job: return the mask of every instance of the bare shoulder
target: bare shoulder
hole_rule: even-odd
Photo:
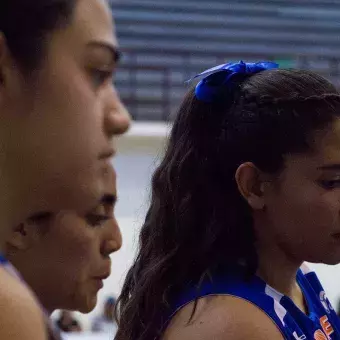
[[[162,340],[204,340],[208,339],[215,340],[226,340],[230,339],[237,340],[249,339],[264,340],[268,339],[277,340],[283,340],[281,333],[274,323],[264,312],[254,305],[240,298],[229,296],[213,296],[203,298],[199,300],[196,312],[192,321],[188,324],[193,308],[193,303],[186,306],[176,314],[166,330],[163,336]]]
[[[46,340],[46,333],[42,313],[33,295],[28,289],[2,269],[0,267],[0,340],[23,340],[25,339]]]

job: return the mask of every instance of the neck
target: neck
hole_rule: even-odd
[[[304,297],[302,292],[296,281],[296,275],[298,270],[302,263],[291,258],[286,255],[285,252],[276,245],[272,243],[267,244],[259,243],[257,248],[259,264],[258,268],[257,275],[273,288],[282,294],[289,297],[301,311],[307,314],[308,312]]]
[[[46,315],[50,316],[59,307],[53,302],[56,302],[54,296],[50,294],[49,287],[50,282],[45,281],[46,278],[38,274],[42,274],[41,273],[34,264],[36,260],[36,257],[30,256],[29,252],[25,254],[15,254],[8,252],[7,257],[14,267],[18,269],[24,282],[31,288],[38,300]]]
[[[256,233],[256,249],[258,257],[258,266],[257,275],[263,279],[266,283],[279,292],[295,300],[298,291],[301,296],[301,291],[298,286],[296,280],[296,275],[300,266],[302,265],[302,261],[299,260],[290,255],[280,244],[276,239],[277,238],[272,232],[274,229],[270,221],[267,220],[266,216],[257,214],[253,216],[254,220],[254,229]]]
[[[302,263],[302,262],[288,256],[286,252],[271,240],[271,242],[262,241],[257,243],[257,249],[259,265],[258,266],[257,275],[273,288],[282,294],[289,297],[301,311],[307,314],[308,312],[303,294],[297,283],[296,278],[297,272]]]
[[[28,218],[33,213],[39,211],[35,207],[34,203],[29,194],[22,192],[13,185],[9,184],[1,178],[1,159],[0,161],[0,193],[1,191],[0,200],[0,252],[3,253],[5,252],[5,248],[6,242],[9,238],[13,229]]]
[[[296,275],[298,270],[302,263],[290,258],[277,246],[273,243],[269,245],[261,243],[258,243],[257,250],[259,264],[257,274],[259,276],[269,285],[281,293],[292,298],[296,295],[296,291],[298,288],[296,281]]]

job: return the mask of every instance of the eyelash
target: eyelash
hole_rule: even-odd
[[[101,227],[104,223],[110,219],[110,217],[105,215],[95,214],[88,214],[85,218],[86,223],[90,225],[92,227]]]
[[[112,79],[113,75],[111,71],[95,69],[95,70],[92,71],[92,76],[95,87],[99,87],[104,84],[107,80]]]
[[[319,183],[323,188],[327,190],[331,190],[336,188],[340,188],[340,179],[336,179],[338,180],[325,180],[319,181]]]

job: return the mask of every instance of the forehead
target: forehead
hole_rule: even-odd
[[[316,157],[320,158],[323,162],[328,163],[340,162],[340,119],[336,119],[326,130],[316,134],[316,140],[315,138],[316,145],[315,150],[316,148]]]
[[[340,164],[340,119],[337,119],[322,130],[318,131],[313,135],[311,148],[312,146],[313,152],[311,153],[290,155],[286,157],[286,170],[292,170],[296,174],[298,173],[306,175],[310,174],[312,175],[320,170],[321,167],[333,164]]]
[[[117,47],[117,41],[113,21],[112,14],[105,0],[78,0],[73,15],[73,19],[70,25],[67,26],[64,30],[59,32],[60,37],[65,43],[69,42],[74,49],[78,46],[87,44],[91,41],[101,41]]]
[[[78,31],[78,33],[83,35],[89,39],[99,37],[108,40],[114,39],[115,44],[116,43],[115,38],[114,28],[112,18],[112,14],[105,0],[79,0],[75,10],[74,23]]]

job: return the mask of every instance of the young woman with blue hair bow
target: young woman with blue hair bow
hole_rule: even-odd
[[[118,308],[119,330],[115,340],[145,340],[155,339],[169,340],[308,339],[340,339],[340,323],[316,275],[305,266],[304,262],[336,264],[340,261],[340,95],[337,89],[324,78],[310,71],[278,69],[274,63],[245,63],[241,62],[218,66],[199,75],[204,78],[187,94],[176,118],[164,158],[153,176],[151,204],[140,235],[140,243],[138,255],[126,278]]]

